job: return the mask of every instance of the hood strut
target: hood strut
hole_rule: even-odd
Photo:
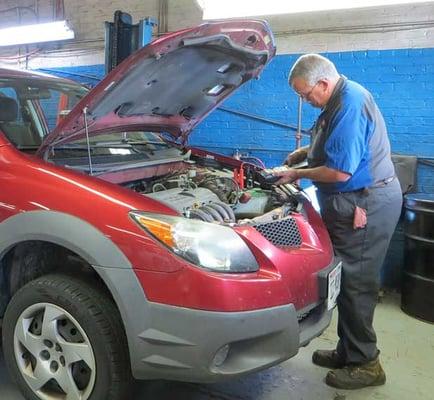
[[[86,137],[87,148],[89,164],[89,174],[92,175],[93,175],[92,161],[91,155],[90,142],[89,135],[87,117],[87,113],[88,109],[86,106],[83,110],[84,120],[85,129]]]

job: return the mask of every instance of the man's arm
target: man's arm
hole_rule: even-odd
[[[309,146],[305,146],[300,148],[299,148],[294,151],[290,153],[289,153],[284,162],[284,164],[290,166],[302,162],[307,158],[307,154],[309,149]]]
[[[330,168],[324,166],[320,166],[320,167],[304,169],[293,169],[291,168],[286,171],[276,172],[275,175],[281,177],[281,179],[275,183],[280,184],[289,183],[294,181],[298,179],[305,178],[315,181],[325,183],[329,183],[344,182],[348,180],[352,175],[350,174]]]

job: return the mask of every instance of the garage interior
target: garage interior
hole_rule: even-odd
[[[240,2],[239,9],[231,10],[230,2],[217,2],[189,0],[13,0],[0,0],[0,67],[36,71],[72,80],[92,88],[132,52],[169,33],[196,26],[208,20],[227,18],[262,19],[268,21],[275,38],[277,53],[258,79],[250,80],[198,125],[188,140],[188,145],[268,168],[282,165],[289,151],[309,144],[308,130],[319,115],[319,110],[302,103],[288,85],[288,71],[302,53],[319,53],[329,58],[344,76],[361,84],[371,92],[383,115],[387,126],[396,171],[400,179],[406,200],[381,272],[381,289],[374,320],[382,361],[387,377],[386,385],[351,391],[331,388],[324,383],[325,370],[311,363],[312,352],[319,348],[332,349],[336,342],[337,310],[327,331],[300,350],[296,356],[276,366],[225,382],[206,384],[158,380],[133,382],[130,399],[303,400],[331,399],[336,400],[426,400],[434,398],[434,302],[432,292],[434,283],[434,1],[367,1],[325,5],[293,4],[294,10],[270,14],[264,5],[255,12],[251,1]],[[46,23],[65,20],[73,34],[72,38],[51,41],[11,43],[1,29]],[[2,349],[0,353],[0,399],[17,400],[25,398],[11,379],[5,365]],[[419,232],[408,227],[415,218],[420,218]],[[309,188],[310,182],[302,181],[302,188]],[[413,270],[416,261],[420,270]],[[32,30],[24,35],[32,36]]]

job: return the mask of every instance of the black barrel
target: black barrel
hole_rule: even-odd
[[[434,322],[434,194],[410,194],[405,197],[405,216],[404,225],[405,243],[404,264],[402,288],[402,298],[401,307],[403,311],[411,315],[430,322]]]

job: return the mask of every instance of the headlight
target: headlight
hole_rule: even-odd
[[[176,254],[196,265],[213,271],[231,273],[240,273],[257,271],[259,267],[256,260],[247,245],[236,233],[233,229],[215,224],[183,218],[151,213],[132,211],[130,217]]]

